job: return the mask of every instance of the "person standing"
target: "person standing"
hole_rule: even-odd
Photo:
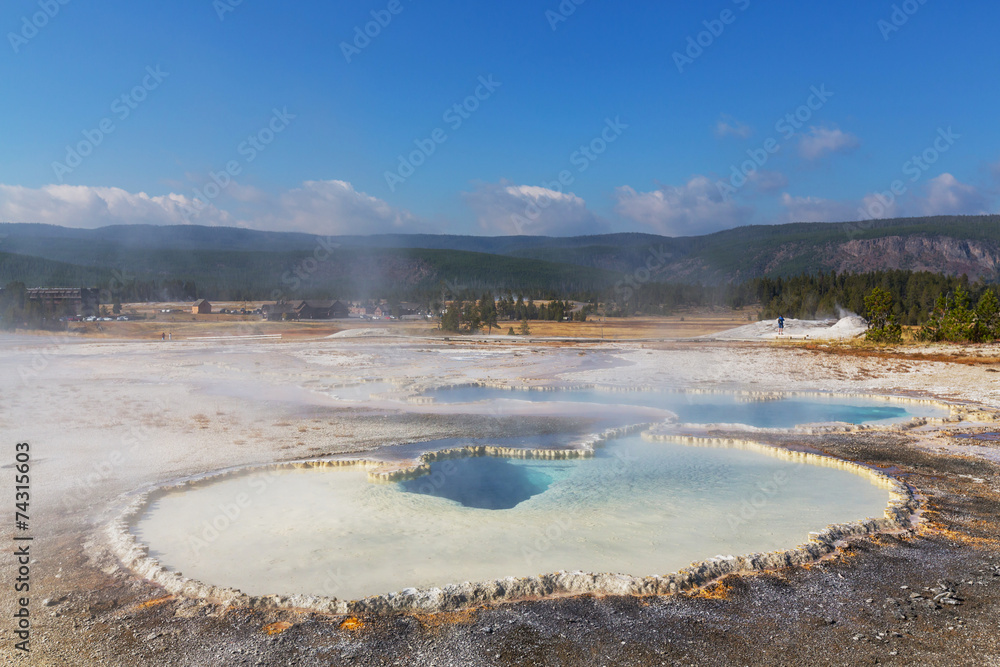
[[[783,315],[779,315],[779,317],[777,321],[778,325],[778,334],[779,336],[783,336],[784,324],[784,320],[785,322]]]

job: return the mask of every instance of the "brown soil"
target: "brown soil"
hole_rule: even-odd
[[[990,344],[976,345],[929,345],[915,344],[898,347],[883,347],[856,343],[840,344],[806,343],[799,345],[804,349],[834,355],[850,356],[862,358],[893,359],[918,361],[955,363],[974,366],[1000,365],[1000,346]]]

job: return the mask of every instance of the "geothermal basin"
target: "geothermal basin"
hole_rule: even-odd
[[[861,476],[824,457],[794,458],[724,447],[706,448],[629,434],[559,461],[531,457],[531,437],[520,443],[526,458],[476,454],[493,441],[467,441],[471,449],[388,478],[368,474],[377,464],[370,461],[335,467],[274,467],[205,479],[156,493],[131,523],[132,532],[158,563],[191,579],[253,595],[308,595],[353,600],[394,592],[563,571],[627,574],[636,577],[666,574],[705,558],[789,549],[809,540],[809,534],[830,525],[882,516],[892,494],[882,478]],[[599,389],[544,391],[465,386],[425,393],[439,403],[515,401],[550,402],[555,415],[560,402],[638,405],[671,411],[684,423],[740,423],[755,427],[784,428],[813,422],[890,423],[948,414],[943,407],[868,397],[774,396],[762,401],[735,394],[686,394],[671,391],[611,392]],[[537,438],[539,449],[553,442],[551,435]],[[425,452],[440,449],[433,441],[419,445]]]

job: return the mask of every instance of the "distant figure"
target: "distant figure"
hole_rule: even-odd
[[[779,315],[779,317],[777,321],[778,325],[778,335],[783,335],[784,323],[784,319],[783,315]]]
[[[168,334],[168,340],[172,341],[172,332],[171,332],[169,333]]]
[[[166,336],[165,333],[161,333],[161,341],[164,341]]]

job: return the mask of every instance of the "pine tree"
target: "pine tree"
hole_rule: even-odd
[[[493,326],[497,326],[498,313],[495,302],[492,295],[484,294],[479,303],[479,317],[483,326],[488,326],[488,334],[491,334]]]
[[[994,340],[1000,337],[1000,303],[994,290],[990,289],[984,292],[977,305],[976,309],[974,331],[974,338],[977,342]]]
[[[901,327],[896,320],[893,310],[893,301],[891,293],[879,287],[875,287],[864,299],[864,305],[869,327],[866,335],[866,339],[873,342],[888,343],[898,343],[902,341]]]
[[[461,304],[454,301],[447,306],[445,313],[441,316],[441,329],[445,331],[455,332],[459,332],[461,327]]]

